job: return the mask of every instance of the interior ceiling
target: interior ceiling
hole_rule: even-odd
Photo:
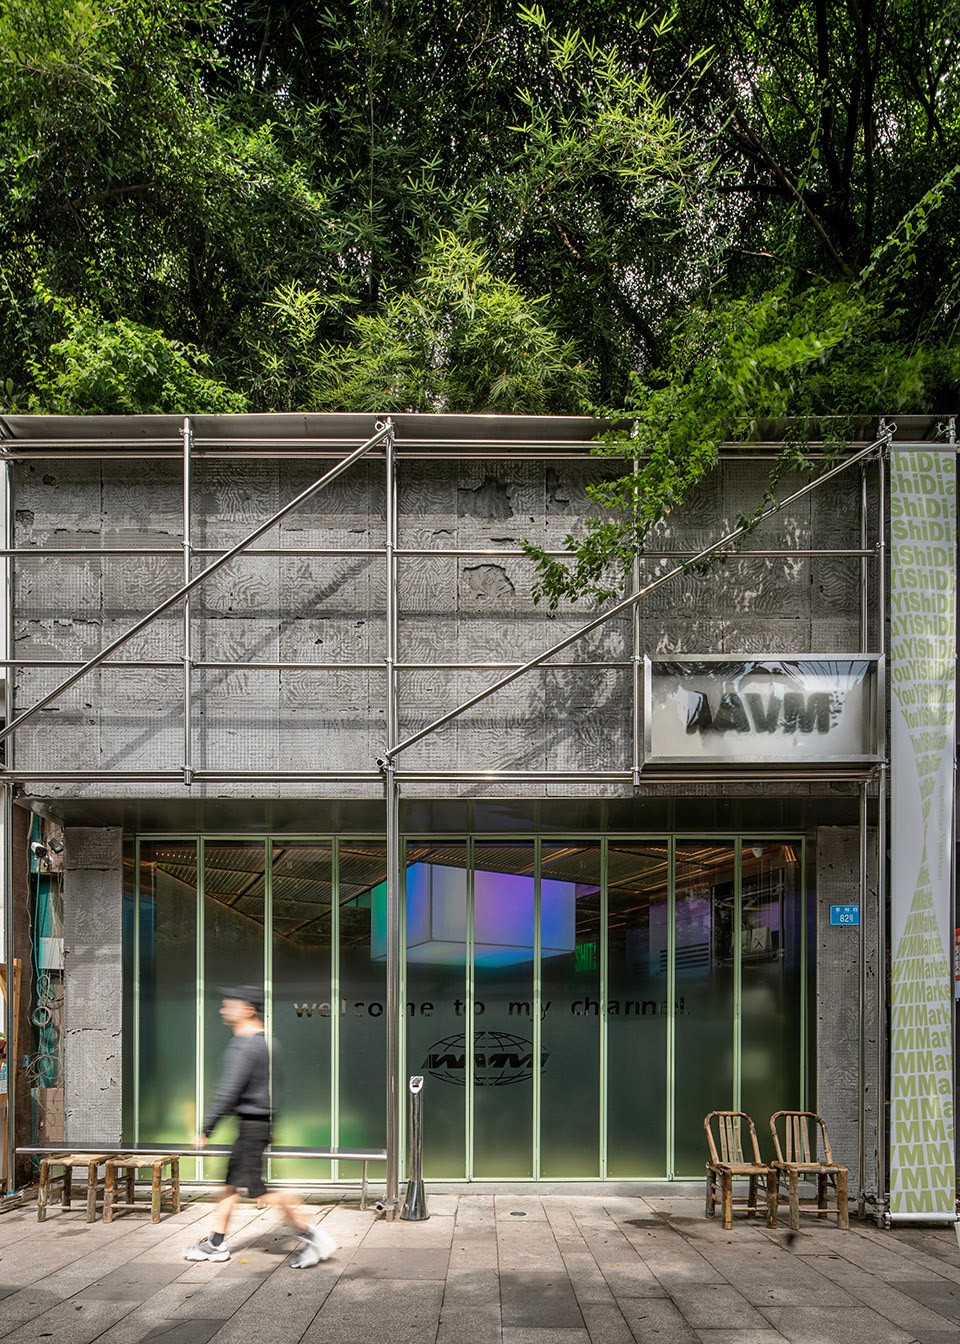
[[[332,848],[329,843],[274,841],[271,880],[274,934],[298,942],[312,941],[328,928],[333,894]],[[262,925],[266,887],[263,841],[204,843],[204,898]],[[669,848],[665,842],[611,842],[608,847],[608,877],[611,929],[631,923],[630,912],[666,898],[669,873]],[[354,921],[351,915],[369,907],[362,899],[386,878],[385,849],[381,843],[340,841],[339,894],[343,938],[349,943],[365,944],[369,936],[369,915]],[[578,883],[578,939],[584,941],[599,934],[600,847],[597,841],[543,844],[542,871],[544,878]],[[679,891],[731,885],[735,875],[735,853],[732,843],[690,840],[677,844],[677,878]],[[143,889],[150,890],[159,876],[196,890],[198,845],[196,840],[144,841],[141,851]],[[476,843],[475,864],[480,870],[531,875],[534,857],[532,843]],[[741,870],[744,881],[797,861],[792,845],[769,841],[754,846],[747,842],[742,847]],[[466,869],[468,860],[466,845],[413,842],[408,846],[407,863],[427,863]]]

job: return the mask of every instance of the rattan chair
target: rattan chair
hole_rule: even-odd
[[[758,1211],[758,1189],[761,1179],[765,1187],[766,1223],[771,1228],[777,1226],[778,1176],[776,1170],[761,1160],[754,1123],[748,1114],[738,1111],[713,1111],[704,1118],[704,1125],[710,1157],[706,1165],[706,1216],[714,1217],[719,1192],[722,1205],[723,1229],[731,1229],[733,1208],[745,1209],[748,1217],[755,1217]],[[750,1183],[747,1200],[733,1200],[733,1181],[743,1177]],[[748,1130],[752,1153],[752,1161],[744,1157],[742,1131],[744,1127]],[[716,1140],[713,1131],[713,1121],[717,1129]]]
[[[848,1168],[834,1162],[825,1123],[819,1115],[813,1112],[784,1110],[776,1113],[769,1120],[776,1154],[773,1164],[780,1178],[785,1178],[788,1190],[786,1198],[779,1201],[789,1203],[789,1226],[794,1231],[799,1229],[800,1212],[814,1213],[820,1218],[836,1215],[838,1228],[849,1228]],[[817,1184],[817,1198],[801,1199],[799,1191],[800,1175],[815,1177]],[[828,1185],[834,1188],[834,1208],[830,1210],[828,1200]]]

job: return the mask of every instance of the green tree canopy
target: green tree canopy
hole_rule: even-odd
[[[544,4],[352,0],[4,0],[0,5],[0,372],[8,407],[75,411],[249,409],[603,410],[628,417],[632,430],[607,446],[631,465],[601,497],[613,512],[571,545],[571,566],[540,565],[544,596],[608,591],[605,566],[625,564],[652,524],[715,462],[717,445],[771,416],[825,416],[947,408],[956,403],[960,265],[960,80],[955,63],[958,0],[808,0],[786,7],[755,0],[685,0],[643,12],[602,0],[551,0]]]

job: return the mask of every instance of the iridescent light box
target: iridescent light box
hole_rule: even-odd
[[[438,864],[415,863],[406,870],[406,925],[408,962],[463,965],[466,957],[466,912],[467,870]],[[534,877],[479,869],[474,871],[475,917],[474,944],[476,966],[502,966],[533,961],[534,907]],[[574,952],[576,896],[595,891],[594,887],[551,879],[541,879],[541,956],[545,958]],[[386,883],[372,888],[371,959],[386,960]]]

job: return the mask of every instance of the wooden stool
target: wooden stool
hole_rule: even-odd
[[[110,1153],[85,1153],[73,1154],[66,1152],[42,1158],[40,1164],[37,1215],[39,1221],[45,1221],[51,1196],[59,1189],[61,1193],[61,1205],[64,1210],[70,1210],[72,1195],[72,1174],[74,1168],[86,1168],[87,1178],[86,1194],[87,1212],[87,1222],[95,1222],[97,1198],[103,1189],[100,1183],[99,1168],[111,1157]],[[51,1175],[52,1169],[59,1166],[63,1170],[57,1175]]]
[[[121,1154],[110,1157],[106,1162],[103,1213],[103,1222],[110,1223],[117,1210],[128,1211],[146,1209],[146,1202],[135,1200],[136,1171],[147,1167],[152,1170],[150,1211],[153,1224],[160,1221],[161,1207],[164,1196],[169,1194],[173,1214],[180,1211],[180,1185],[179,1166],[181,1154]],[[120,1201],[117,1197],[118,1176],[125,1185],[126,1199]],[[170,1175],[164,1180],[163,1171],[168,1166]]]

